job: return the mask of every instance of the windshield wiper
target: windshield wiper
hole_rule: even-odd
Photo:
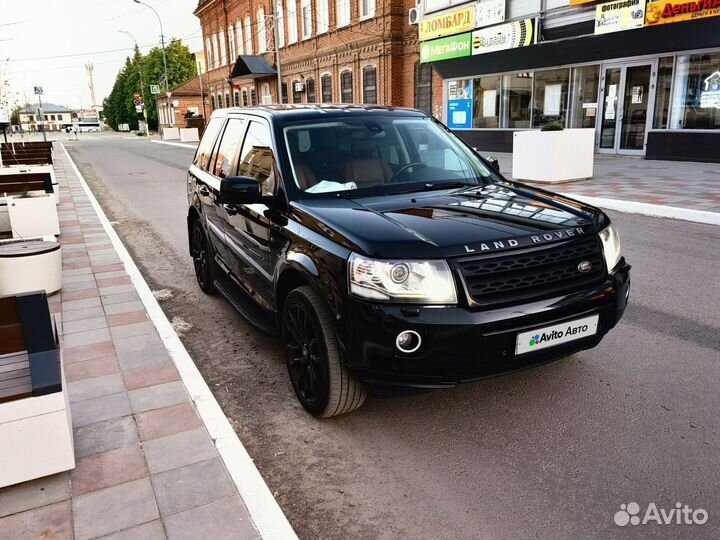
[[[427,191],[449,189],[461,187],[471,187],[475,184],[471,184],[463,182],[429,182],[420,185],[416,184],[406,189],[396,191],[392,191],[392,194],[400,194],[416,192],[423,192]]]

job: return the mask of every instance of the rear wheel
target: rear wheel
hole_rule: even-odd
[[[192,225],[190,233],[190,244],[196,278],[199,286],[204,293],[211,294],[215,291],[214,283],[216,272],[215,262],[200,220],[196,219]]]
[[[284,304],[282,324],[282,333],[289,375],[298,399],[306,410],[317,417],[326,418],[341,415],[355,410],[364,403],[366,396],[365,388],[352,375],[341,359],[338,350],[333,321],[329,311],[320,297],[308,285],[292,290]]]

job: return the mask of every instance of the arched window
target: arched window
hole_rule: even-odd
[[[223,66],[227,64],[227,56],[225,40],[225,34],[223,30],[220,30],[219,34],[220,58],[220,65]]]
[[[211,109],[214,110],[215,110],[216,106],[215,97],[214,95],[211,95]]]
[[[353,103],[353,80],[352,71],[347,70],[340,73],[340,85],[341,103]]]
[[[306,97],[307,103],[316,103],[316,96],[315,81],[312,77],[306,80]]]
[[[283,4],[283,0],[278,0],[276,4],[276,13],[278,28],[278,35],[279,47],[285,47],[285,26]]]
[[[301,5],[302,27],[303,31],[302,36],[304,40],[312,36],[312,4],[311,0],[301,0]]]
[[[336,27],[338,28],[343,27],[349,25],[350,19],[350,0],[336,0]]]
[[[244,50],[245,48],[244,44],[243,35],[242,25],[240,21],[237,21],[235,25],[237,49],[238,55],[243,55],[245,54]]]
[[[293,96],[293,103],[301,103],[302,101],[302,92],[297,89],[297,88],[300,83],[301,82],[297,80],[293,80],[291,84],[292,84]]]
[[[329,21],[328,0],[317,0],[317,11],[316,28],[317,34],[321,34],[327,32],[329,27]]]
[[[218,94],[217,97],[218,108],[222,109],[223,107],[224,109],[222,94]]]
[[[272,99],[270,87],[269,83],[263,83],[261,87],[261,103],[265,105],[272,103]]]
[[[267,48],[267,31],[264,10],[261,6],[257,12],[258,36],[258,49],[260,53],[266,52]]]
[[[230,94],[231,93],[227,92],[225,94],[225,107],[231,107]]]
[[[365,66],[362,71],[362,83],[363,103],[368,104],[377,104],[377,91],[376,70],[375,66]]]
[[[233,25],[228,26],[228,39],[230,50],[230,62],[234,63],[237,57],[236,48],[235,33]]]
[[[249,55],[253,55],[253,51],[252,36],[253,36],[252,31],[251,20],[249,16],[246,16],[244,20],[245,44],[245,54]]]
[[[212,40],[212,68],[215,68],[219,66],[219,52],[217,34],[213,33]]]
[[[256,106],[257,104],[257,98],[256,91],[253,87],[253,89],[251,89],[251,104],[252,106]]]
[[[287,104],[288,102],[288,89],[287,84],[288,83],[284,82],[281,84],[282,104]]]
[[[242,92],[242,103],[243,107],[247,107],[248,105],[248,93],[246,89],[243,89]]]
[[[210,38],[206,36],[205,43],[206,62],[209,69],[212,69],[213,63],[213,53]]]
[[[297,0],[288,0],[288,43],[291,44],[296,43],[298,39],[297,9]]]
[[[235,107],[239,107],[240,106],[240,102],[239,93],[236,89],[233,94],[234,100],[234,105]]]
[[[415,68],[414,86],[415,90],[415,107],[429,115],[432,115],[432,68],[430,64],[426,64],[416,63]]]
[[[321,78],[321,99],[323,103],[332,103],[332,79],[330,74],[324,74]]]

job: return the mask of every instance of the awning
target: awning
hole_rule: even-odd
[[[238,57],[231,74],[231,79],[253,79],[269,77],[278,75],[276,71],[263,55],[242,55]]]

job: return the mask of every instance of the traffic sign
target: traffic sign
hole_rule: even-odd
[[[37,95],[43,95],[43,88],[40,86],[35,86],[34,89],[34,94]]]
[[[158,85],[150,85],[150,91],[152,92],[150,93],[155,95],[160,93],[160,86]]]

